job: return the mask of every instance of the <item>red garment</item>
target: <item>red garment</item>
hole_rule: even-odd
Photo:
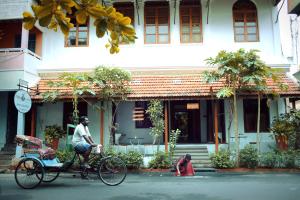
[[[185,158],[183,158],[178,161],[179,164],[180,176],[191,176],[195,175],[194,168],[193,170],[192,162],[190,161],[186,161],[188,162],[184,165]],[[175,174],[177,177],[178,173],[178,172],[177,169]]]

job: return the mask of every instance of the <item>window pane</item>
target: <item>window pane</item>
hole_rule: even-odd
[[[81,31],[87,31],[88,29],[88,27],[86,26],[80,26],[78,30]]]
[[[182,27],[182,33],[188,33],[189,35],[190,31],[190,27],[187,25],[188,26],[184,25]]]
[[[158,20],[158,24],[168,24],[168,18],[166,17],[159,17]]]
[[[237,22],[243,22],[244,20],[244,15],[241,13],[235,13],[234,16],[234,21]]]
[[[158,33],[161,34],[168,34],[169,30],[168,32],[168,26],[159,26],[158,29]]]
[[[155,26],[151,26],[147,25],[146,28],[146,34],[155,34],[156,33],[156,29]]]
[[[200,22],[200,18],[196,17],[192,17],[192,22],[195,23],[199,23]]]
[[[146,22],[144,23],[149,24],[155,24],[155,17],[146,17]]]
[[[201,35],[199,34],[193,34],[192,38],[193,36],[192,41],[192,42],[196,43],[200,43],[201,41]]]
[[[155,35],[146,35],[146,43],[149,43],[147,44],[152,43],[156,43]]]
[[[244,27],[244,22],[235,22],[234,25],[236,27]]]
[[[249,27],[248,26],[247,31],[249,34],[253,33],[251,34],[256,34],[256,27]]]
[[[252,41],[257,41],[257,37],[256,34],[249,34],[248,37],[248,41],[254,42]]]
[[[183,33],[181,40],[182,38],[182,42],[187,42],[185,43],[190,42],[190,35],[184,34]]]
[[[76,32],[69,32],[68,41],[68,46],[75,46],[76,44]]]
[[[235,35],[235,40],[238,42],[242,42],[246,39],[244,39],[244,35]]]
[[[244,28],[235,28],[235,33],[238,34],[243,34],[244,32]]]
[[[256,23],[254,22],[248,22],[247,21],[246,26],[252,26],[256,27]]]
[[[199,24],[197,25],[193,25],[192,29],[192,33],[201,33],[200,25]]]
[[[145,8],[145,16],[155,16],[155,9],[151,8],[147,8],[146,10]]]
[[[181,20],[182,18],[182,23],[190,23],[190,18],[187,16],[182,16]]]
[[[169,41],[169,36],[167,35],[159,35],[158,38],[159,42],[158,40],[158,43],[168,43]]]

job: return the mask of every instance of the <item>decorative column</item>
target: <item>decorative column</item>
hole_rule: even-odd
[[[168,153],[168,138],[169,136],[168,131],[169,133],[168,129],[169,131],[168,124],[168,103],[167,100],[164,104],[164,123],[165,129],[164,127],[164,132],[165,138],[164,136],[165,143],[164,141],[165,145],[165,152]]]
[[[104,145],[104,113],[103,106],[104,102],[102,100],[101,104],[100,119],[100,144]]]
[[[214,100],[214,121],[215,137],[215,151],[217,154],[218,150],[218,146],[219,144],[218,137],[218,104],[217,100]]]
[[[28,49],[29,32],[30,31],[26,30],[22,25],[21,40],[21,48],[26,49]]]

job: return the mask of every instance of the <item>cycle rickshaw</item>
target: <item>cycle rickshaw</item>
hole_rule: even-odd
[[[96,175],[96,178],[100,180],[107,185],[111,186],[115,186],[121,184],[125,180],[127,173],[127,169],[125,164],[119,157],[106,156],[102,154],[96,154],[90,155],[90,161],[94,161],[90,168],[86,168],[82,165],[83,161],[79,154],[75,150],[73,158],[69,161],[61,163],[55,155],[55,151],[50,148],[42,149],[42,142],[39,138],[28,136],[21,135],[17,135],[16,140],[17,144],[23,147],[23,153],[19,162],[15,170],[15,179],[17,184],[22,188],[26,189],[30,189],[34,188],[38,186],[43,182],[48,183],[52,182],[59,177],[60,172],[67,172],[75,162],[76,159],[78,159],[80,168],[77,170],[81,175],[82,178],[87,178],[91,175]]]

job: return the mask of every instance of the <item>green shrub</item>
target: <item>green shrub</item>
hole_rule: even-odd
[[[143,156],[140,152],[134,151],[130,151],[126,154],[124,154],[125,160],[125,161],[127,168],[132,169],[137,169],[141,167],[142,164],[143,166]]]
[[[128,169],[136,169],[140,168],[143,164],[143,156],[140,152],[134,151],[129,151],[128,153],[120,152],[116,151],[114,148],[110,147],[106,148],[105,147],[104,152],[105,156],[109,156],[118,157],[124,161]]]
[[[260,166],[270,168],[274,168],[276,165],[276,156],[275,152],[265,152],[267,153],[263,153],[260,157],[259,159],[260,161]]]
[[[171,162],[169,156],[164,152],[160,151],[159,150],[149,162],[149,168],[158,169],[166,169],[171,167]]]
[[[222,169],[223,168],[232,168],[234,167],[234,163],[231,159],[230,161],[230,153],[229,151],[224,149],[220,149],[217,153],[211,155],[210,158],[212,162],[213,167]]]
[[[290,151],[277,151],[276,154],[276,167],[281,168],[292,168],[296,167],[295,160],[297,152],[292,150],[288,150]]]
[[[240,164],[242,167],[253,168],[257,167],[258,163],[258,154],[257,149],[253,147],[254,146],[247,144],[240,152]]]
[[[56,152],[56,156],[59,160],[59,161],[63,163],[67,161],[69,161],[73,158],[74,154],[74,152],[73,151],[63,150],[57,150]]]

